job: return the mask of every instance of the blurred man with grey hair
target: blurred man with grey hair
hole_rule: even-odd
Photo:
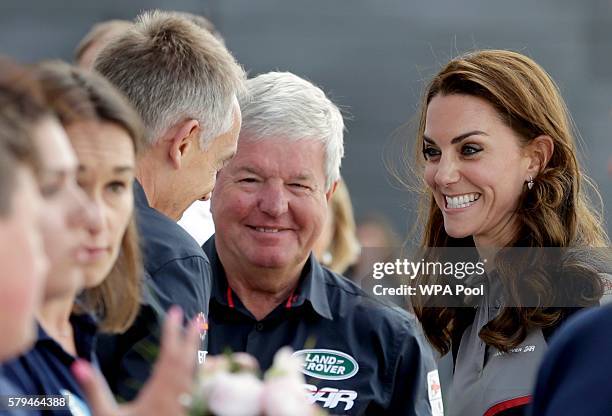
[[[78,66],[88,69],[93,69],[94,62],[101,50],[116,37],[120,35],[132,26],[132,22],[124,20],[114,19],[95,23],[90,30],[79,43],[75,50],[75,61]]]
[[[145,126],[145,149],[137,156],[136,179],[134,190],[136,213],[142,243],[147,294],[136,323],[125,333],[106,341],[100,352],[103,369],[111,387],[124,399],[132,399],[149,376],[159,343],[159,330],[166,311],[173,303],[181,306],[187,319],[198,318],[202,345],[198,357],[201,363],[205,359],[208,309],[210,293],[210,264],[200,247],[176,222],[194,201],[209,198],[215,183],[217,173],[235,154],[241,119],[237,96],[244,88],[245,73],[225,47],[210,33],[190,20],[171,12],[153,11],[138,16],[135,23],[105,47],[96,58],[94,67],[124,93],[141,115]]]
[[[307,376],[305,388],[310,401],[319,405],[332,414],[361,415],[431,415],[434,398],[428,398],[427,381],[437,381],[437,373],[431,353],[419,338],[417,324],[405,312],[369,297],[358,287],[343,277],[322,267],[311,252],[326,219],[328,202],[339,180],[340,163],[344,153],[343,140],[344,123],[341,113],[318,87],[292,74],[271,72],[246,81],[248,95],[240,99],[243,121],[236,157],[220,172],[211,202],[216,233],[204,246],[213,270],[213,287],[210,308],[209,352],[213,355],[227,350],[248,352],[258,359],[263,369],[270,368],[275,351],[290,345],[303,360],[302,372]]]
[[[124,20],[110,20],[96,23],[79,43],[75,51],[75,60],[78,65],[87,69],[93,69],[94,62],[100,52],[115,38],[123,33],[132,26],[133,22]],[[186,230],[200,245],[208,239],[214,232],[214,225],[210,211],[210,200],[198,200],[193,203],[183,214],[178,224]],[[224,40],[211,21],[202,16],[192,13],[172,11],[173,15],[184,18],[188,20],[209,32],[223,44]]]

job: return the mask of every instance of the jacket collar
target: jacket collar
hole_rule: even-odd
[[[329,301],[326,288],[325,271],[320,264],[311,253],[304,266],[298,284],[285,303],[285,307],[289,309],[301,306],[308,303],[316,313],[326,319],[332,320],[333,316],[329,305]],[[229,286],[226,278],[224,269],[218,256],[215,243],[215,237],[214,235],[202,246],[208,256],[211,264],[213,278],[212,297],[219,304],[232,308],[234,307],[236,300],[236,296]]]

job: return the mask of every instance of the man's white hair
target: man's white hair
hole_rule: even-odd
[[[239,95],[242,118],[241,139],[246,136],[250,140],[262,140],[274,138],[294,141],[304,139],[315,140],[324,144],[325,158],[326,191],[330,189],[333,183],[339,179],[341,160],[344,155],[343,135],[344,129],[343,118],[339,109],[325,94],[321,89],[309,82],[289,72],[270,72],[247,80],[245,93]]]

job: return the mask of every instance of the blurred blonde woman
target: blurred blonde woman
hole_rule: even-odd
[[[356,234],[356,227],[354,218],[352,205],[348,189],[344,180],[340,180],[335,192],[331,198],[327,220],[321,234],[317,240],[313,248],[314,254],[320,262],[331,270],[337,273],[342,274],[352,265],[356,262],[360,252],[360,246]]]

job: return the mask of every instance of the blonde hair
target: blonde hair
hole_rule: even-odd
[[[332,238],[327,250],[331,256],[331,262],[325,265],[330,269],[341,274],[345,272],[349,267],[355,263],[360,253],[360,245],[356,235],[356,226],[350,196],[345,182],[341,179],[338,184],[334,193],[330,201],[330,206],[332,214],[333,227]]]

